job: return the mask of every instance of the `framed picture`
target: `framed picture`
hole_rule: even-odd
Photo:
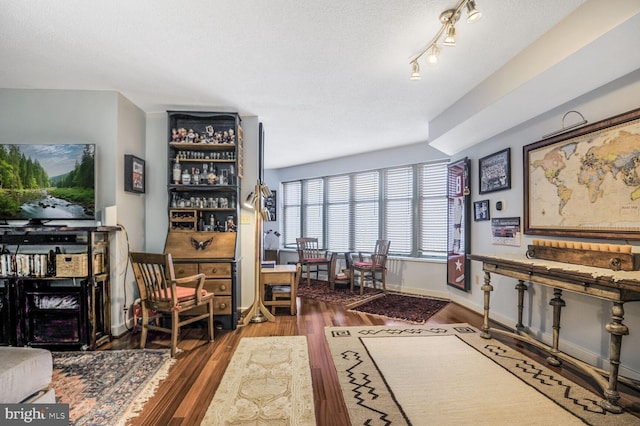
[[[470,291],[470,280],[468,272],[470,267],[467,256],[470,246],[470,228],[468,224],[470,220],[470,192],[469,173],[470,161],[466,157],[448,165],[447,184],[448,239],[447,260],[447,284],[465,291]]]
[[[580,237],[640,240],[640,135],[640,108],[632,111],[527,145],[523,147],[524,179],[524,233]]]
[[[482,194],[511,188],[510,165],[510,147],[480,159],[479,160],[479,193]]]
[[[269,213],[271,222],[272,221],[276,221],[277,219],[276,213],[277,209],[277,194],[276,196],[277,191],[275,190],[271,190],[271,195],[267,197],[265,197],[264,202],[265,207]]]
[[[125,171],[124,188],[126,192],[145,193],[145,161],[135,156],[126,154],[125,157]]]
[[[490,219],[489,199],[474,202],[474,221],[485,221]]]

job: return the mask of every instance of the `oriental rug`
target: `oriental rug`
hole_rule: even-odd
[[[437,299],[415,295],[412,295],[388,292],[382,296],[368,301],[353,308],[352,310],[365,313],[408,322],[415,324],[423,324],[432,316],[449,303],[448,300]]]
[[[339,285],[335,285],[335,290],[331,290],[329,282],[320,280],[311,279],[311,286],[306,285],[306,279],[303,278],[298,287],[297,296],[319,300],[331,304],[339,304],[345,306],[346,309],[351,309],[359,305],[381,296],[384,294],[381,289],[375,289],[371,287],[365,287],[363,295],[359,295],[359,291],[350,292],[349,286]]]
[[[594,425],[639,425],[640,419],[628,413],[612,414],[605,411],[598,405],[601,397],[537,363],[495,339],[482,339],[478,330],[466,324],[447,325],[376,326],[360,327],[326,327],[325,332],[352,424],[357,425],[555,425],[589,424]]]
[[[270,337],[248,337],[242,338],[231,360],[201,424],[209,426],[231,425],[290,426],[316,426],[312,384],[306,336],[272,336]]]
[[[52,352],[53,360],[53,374],[52,383],[58,403],[69,404],[70,425],[122,425],[139,414],[147,400],[153,396],[160,381],[167,377],[170,367],[174,362],[168,350],[148,350],[123,350],[80,352]]]

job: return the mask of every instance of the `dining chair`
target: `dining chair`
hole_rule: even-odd
[[[294,283],[295,288],[291,288],[291,285],[283,284],[271,285],[271,298],[272,302],[282,301],[284,299],[289,300],[290,314],[295,316],[297,313],[297,297],[295,296],[297,293],[297,288],[299,284],[302,273],[302,269],[300,263],[297,263],[296,268]],[[277,307],[282,305],[271,303],[271,313],[275,315]]]
[[[345,267],[341,271],[337,271],[339,257],[338,253],[332,252],[329,257],[330,258],[329,275],[329,282],[331,290],[335,290],[335,285],[350,285],[351,279],[351,253],[345,253]]]
[[[296,240],[299,263],[306,269],[307,285],[310,286],[311,273],[316,272],[316,279],[319,279],[319,273],[322,266],[328,273],[329,269],[330,260],[327,256],[326,250],[319,249],[318,239],[309,237],[298,237]]]
[[[200,274],[179,278],[175,278],[174,268],[171,254],[131,252],[130,258],[140,296],[141,311],[142,319],[140,349],[145,348],[148,330],[159,331],[171,334],[171,357],[175,357],[178,350],[177,343],[181,327],[188,324],[204,319],[208,319],[209,342],[214,342],[214,294],[208,292],[203,288],[205,281],[205,274]],[[149,315],[150,310],[160,315],[164,314],[171,317],[171,327],[167,328],[160,325],[151,324],[151,320],[156,318]],[[190,311],[203,305],[207,306],[207,313],[189,315]]]
[[[360,294],[364,294],[364,285],[365,279],[370,279],[375,289],[377,281],[381,282],[383,291],[386,293],[386,273],[387,269],[386,265],[390,243],[390,240],[377,240],[374,251],[369,254],[359,252],[357,259],[353,261],[351,269],[350,291],[354,291],[355,275],[359,275]]]

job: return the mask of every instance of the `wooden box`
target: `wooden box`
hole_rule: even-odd
[[[86,253],[84,254],[60,254],[56,255],[56,277],[86,277],[88,274],[88,257]]]
[[[535,245],[528,245],[527,257],[588,266],[609,269],[616,271],[632,271],[640,269],[640,258],[638,254],[595,250],[567,248],[563,248]]]

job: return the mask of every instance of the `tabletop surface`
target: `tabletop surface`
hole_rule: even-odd
[[[273,268],[261,268],[261,273],[275,273],[290,272],[294,272],[295,274],[296,269],[296,265],[275,265],[275,267]]]

